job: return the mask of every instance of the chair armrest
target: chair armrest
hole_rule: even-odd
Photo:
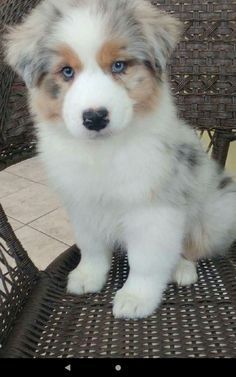
[[[20,314],[34,286],[39,278],[39,272],[20,243],[11,227],[3,210],[0,204],[0,349],[4,342],[8,336],[16,320]]]

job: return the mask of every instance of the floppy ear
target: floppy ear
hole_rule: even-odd
[[[138,6],[137,8],[139,20],[142,22],[145,33],[151,48],[153,52],[156,65],[163,71],[166,67],[167,61],[178,42],[183,31],[183,24],[179,20],[172,16],[166,13],[159,10],[148,2],[138,0]]]
[[[47,36],[50,30],[50,25],[59,15],[59,11],[49,2],[47,3],[43,2],[31,12],[31,13],[23,22],[23,23],[14,27],[9,27],[4,39],[5,51],[5,57],[6,61],[24,80],[28,87],[32,87],[36,85],[42,74],[47,72],[50,59],[49,57],[50,51],[45,45],[45,36]]]

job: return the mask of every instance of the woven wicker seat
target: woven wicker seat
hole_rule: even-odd
[[[1,209],[0,210],[0,237],[5,240],[6,245],[0,247],[0,265],[4,265],[7,270],[0,275],[2,282],[0,289],[0,313],[2,352],[2,357],[35,357],[39,358],[72,357],[128,358],[157,357],[236,357],[236,248],[232,249],[228,257],[214,260],[201,261],[198,268],[199,282],[191,287],[180,288],[171,284],[165,293],[162,305],[153,316],[143,320],[116,320],[112,314],[112,300],[117,289],[122,286],[127,277],[128,269],[126,257],[119,252],[115,254],[108,282],[101,293],[77,297],[66,294],[67,273],[78,264],[80,258],[78,249],[72,247],[52,263],[44,272],[38,272],[15,237]]]
[[[17,239],[0,205],[0,357],[46,358],[65,357],[134,358],[139,357],[236,357],[236,244],[225,257],[200,261],[198,267],[199,279],[198,283],[190,287],[181,288],[170,284],[165,293],[161,307],[149,318],[141,320],[116,320],[112,314],[112,301],[116,291],[122,286],[128,275],[127,257],[118,251],[114,255],[112,267],[107,284],[101,293],[82,296],[78,297],[66,294],[66,285],[68,273],[79,263],[80,257],[79,250],[74,246],[60,256],[44,271],[38,271]],[[202,131],[209,133],[213,150],[213,157],[218,159],[222,166],[225,162],[230,142],[235,139],[235,77],[233,73],[235,37],[233,33],[234,21],[234,1],[205,2],[194,0],[177,1],[169,0],[152,1],[166,10],[174,13],[185,22],[185,33],[175,53],[170,66],[171,79],[181,115],[192,125]],[[4,64],[0,65],[1,91],[3,100],[1,104],[0,147],[0,169],[27,156],[35,142],[26,106],[24,85]],[[40,0],[0,0],[0,17],[3,23],[15,23]]]

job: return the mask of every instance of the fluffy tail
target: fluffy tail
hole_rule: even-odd
[[[197,222],[193,225],[190,233],[185,241],[185,247],[184,256],[190,260],[196,261],[197,260],[206,257],[211,257],[217,254],[220,255],[225,253],[236,239],[236,183],[232,182],[224,187],[219,187],[217,191],[209,198]]]

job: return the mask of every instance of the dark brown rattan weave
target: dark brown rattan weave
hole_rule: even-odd
[[[235,44],[236,38],[235,27],[236,21],[235,0],[204,1],[200,0],[153,0],[152,3],[169,12],[179,17],[184,22],[184,34],[174,54],[169,68],[172,85],[179,109],[180,115],[191,125],[201,130],[209,133],[213,150],[213,157],[218,159],[223,166],[225,162],[230,141],[235,139],[236,126],[235,122],[236,84]],[[8,165],[33,154],[35,150],[35,136],[27,109],[25,86],[17,76],[2,61],[2,49],[0,45],[0,80],[1,84],[0,93],[0,170]],[[41,0],[0,0],[0,34],[5,24],[13,24],[20,21],[23,15],[28,12]]]
[[[27,92],[24,84],[20,78],[4,63],[3,55],[3,47],[1,43],[1,37],[5,31],[5,26],[18,23],[40,0],[0,0],[0,86],[0,170],[16,162],[30,157],[35,154],[35,148],[36,138],[31,119],[28,111],[27,100]]]
[[[199,0],[182,0],[178,1],[170,0],[153,0],[152,3],[158,5],[164,10],[177,16],[184,24],[184,34],[173,56],[170,66],[170,72],[173,90],[176,96],[180,114],[190,125],[207,132],[212,140],[212,156],[223,165],[225,164],[230,141],[236,140],[236,56],[236,5],[234,0],[203,1]]]
[[[22,259],[17,268],[6,274],[0,275],[4,285],[0,290],[0,328],[4,322],[0,337],[0,343],[3,344],[1,357],[46,358],[86,358],[91,357],[98,358],[119,357],[128,358],[163,357],[188,358],[205,357],[236,357],[236,246],[226,258],[201,261],[198,266],[199,282],[191,287],[182,288],[170,284],[165,293],[161,307],[151,317],[141,320],[118,320],[112,316],[112,301],[116,291],[122,286],[128,275],[127,256],[118,252],[115,254],[108,282],[100,294],[91,294],[78,297],[66,294],[66,285],[68,272],[77,266],[80,258],[78,249],[72,247],[52,263],[45,272],[38,273],[18,243],[14,253]],[[5,258],[12,254],[16,240],[6,221],[5,215],[0,215],[0,233],[4,240],[6,235],[10,252],[1,247],[0,252],[1,257],[0,264],[5,264]],[[15,318],[19,308],[25,303],[27,297],[27,302],[9,335],[9,326]],[[11,289],[6,296],[4,286],[10,282]]]
[[[29,296],[35,283],[39,276],[38,271],[31,261],[12,230],[0,205],[0,344],[4,343],[13,327],[17,318]]]

